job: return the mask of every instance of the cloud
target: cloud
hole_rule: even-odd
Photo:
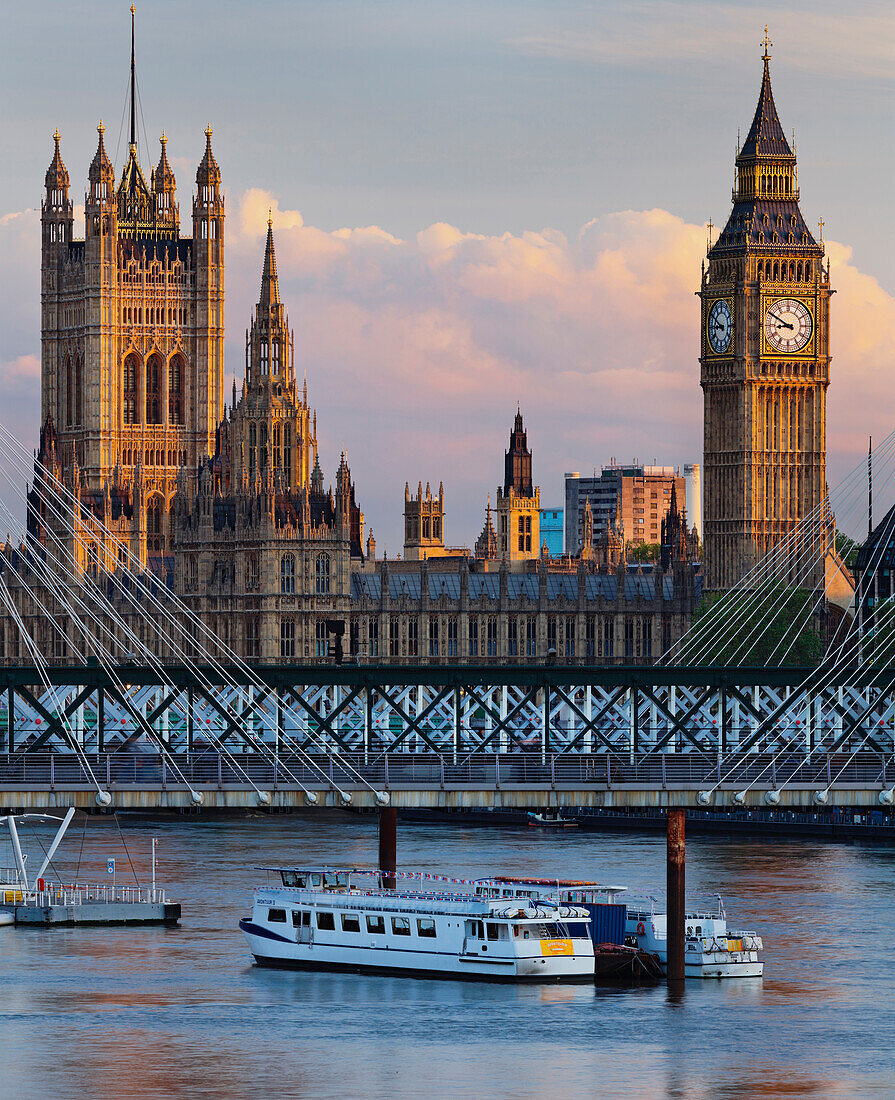
[[[445,483],[449,543],[470,545],[481,527],[486,496],[502,481],[503,454],[517,401],[521,403],[544,505],[562,503],[564,470],[588,470],[614,457],[677,464],[702,459],[702,395],[699,386],[699,277],[706,231],[665,210],[621,211],[592,219],[570,238],[551,228],[494,235],[475,234],[438,222],[403,240],[377,225],[326,230],[307,224],[299,211],[281,207],[275,196],[256,188],[243,193],[231,207],[227,239],[227,371],[242,379],[245,329],[258,293],[269,209],[273,217],[281,291],[294,329],[296,372],[307,373],[311,402],[317,407],[321,457],[326,476],[333,476],[340,449],[347,446],[361,504],[383,547],[393,556],[401,550],[404,481]],[[880,438],[890,430],[890,338],[895,326],[895,298],[856,265],[848,247],[828,241],[834,287],[832,337],[834,359],[829,404],[830,484],[859,459],[870,431]],[[0,217],[0,332],[0,400],[5,424],[15,424],[33,447],[39,425],[39,218],[34,210]]]
[[[530,24],[525,32],[505,38],[505,45],[514,52],[563,61],[622,66],[679,69],[681,65],[698,61],[718,64],[741,53],[744,43],[759,44],[763,17],[748,6],[714,3],[707,21],[705,4],[699,0],[675,3],[668,0],[636,0],[620,6],[592,5],[578,10],[564,27],[553,21],[540,28]],[[835,75],[851,74],[872,79],[891,80],[895,55],[889,6],[871,2],[860,11],[838,5],[825,13],[817,3],[788,5],[773,12],[772,36],[789,66],[829,76],[829,57],[836,54]]]

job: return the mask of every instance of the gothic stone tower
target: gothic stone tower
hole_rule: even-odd
[[[513,561],[537,558],[539,551],[539,532],[540,498],[539,488],[533,486],[532,473],[532,455],[527,446],[527,434],[524,428],[521,411],[517,408],[514,426],[510,434],[509,449],[505,453],[505,479],[503,489],[497,488],[497,503],[499,551],[502,558]]]
[[[826,391],[829,381],[829,267],[823,265],[824,249],[813,237],[800,213],[796,158],[780,124],[771,89],[767,38],[761,90],[754,120],[737,158],[733,210],[702,271],[701,384],[704,394],[705,525],[706,590],[728,590],[821,503],[826,491],[825,457]],[[819,559],[818,546],[802,551]],[[810,586],[817,578],[808,576],[802,581]]]
[[[130,137],[126,164],[117,190],[101,124],[85,202],[85,240],[75,240],[68,173],[62,161],[58,131],[42,209],[42,427],[52,426],[57,455],[70,485],[76,471],[81,493],[90,496],[89,510],[124,537],[141,562],[170,549],[169,514],[179,468],[213,454],[216,429],[223,411],[224,317],[224,205],[220,172],[211,149],[211,129],[206,130],[206,148],[196,176],[192,239],[181,235],[175,180],[162,134],[160,157],[147,185],[137,154],[133,36],[132,25]],[[113,565],[100,539],[101,564]],[[32,526],[40,526],[36,501],[32,508]],[[72,547],[76,566],[84,564],[77,546]],[[103,505],[104,498],[113,500],[114,517]]]

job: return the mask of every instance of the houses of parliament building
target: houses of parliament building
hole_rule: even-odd
[[[586,512],[581,545],[555,560],[538,544],[538,489],[521,412],[516,413],[493,514],[489,502],[480,536],[471,550],[444,545],[444,491],[404,492],[405,549],[397,561],[377,558],[344,453],[330,485],[318,462],[317,417],[294,371],[292,332],[278,282],[274,227],[269,222],[257,302],[250,318],[243,378],[227,400],[224,391],[225,203],[209,127],[190,197],[192,237],[182,234],[180,203],[164,134],[148,178],[138,155],[131,90],[131,137],[120,178],[106,151],[102,123],[88,177],[82,240],[76,238],[69,176],[57,131],[42,204],[41,430],[26,518],[32,548],[5,546],[0,561],[15,610],[0,621],[0,661],[27,657],[22,631],[29,631],[47,658],[65,660],[82,644],[35,561],[34,543],[64,548],[66,584],[103,593],[144,642],[165,658],[163,633],[152,631],[153,610],[121,595],[135,562],[160,596],[173,589],[220,640],[221,652],[271,664],[329,661],[334,634],[343,635],[348,659],[379,662],[633,664],[654,662],[685,630],[703,591],[681,502],[673,500],[662,529],[661,561],[645,566],[626,564],[624,531],[618,522],[596,540]],[[773,107],[766,62],[758,114],[737,163],[741,181],[730,223],[713,249],[704,282],[703,384],[706,395],[707,548],[715,587],[728,581],[719,562],[747,536],[774,537],[800,508],[811,508],[823,470],[822,395],[826,382],[826,304],[830,290],[820,251],[798,216],[793,155],[767,117]],[[731,432],[757,433],[751,423],[797,433],[812,454],[812,472],[787,481],[787,515],[761,524],[747,515],[745,534],[724,516],[742,516],[732,496],[763,478],[790,476],[790,469],[733,441]],[[778,333],[754,321],[759,308],[811,313],[809,342],[776,350],[772,378],[755,341],[773,341]],[[760,383],[742,409],[740,373],[759,371]],[[54,477],[69,489],[66,515],[52,505]],[[762,256],[775,254],[771,276],[747,258],[760,242]],[[113,656],[122,658],[130,647],[111,624]],[[766,177],[782,190],[759,202]],[[779,402],[797,402],[797,423]],[[96,596],[88,596],[100,620],[106,614]],[[777,428],[770,412],[798,428]]]

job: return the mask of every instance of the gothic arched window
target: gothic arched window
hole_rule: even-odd
[[[160,356],[156,353],[151,355],[147,361],[146,367],[145,412],[145,423],[150,424],[161,424],[161,395],[162,361]]]
[[[66,356],[65,362],[66,396],[66,405],[65,422],[67,426],[73,425],[73,369],[70,356]]]
[[[292,448],[291,425],[285,424],[283,430],[283,468],[284,478],[287,485],[291,485],[292,475]]]
[[[162,520],[163,502],[161,496],[153,495],[147,505],[147,552],[157,554],[162,552]]]
[[[316,558],[315,569],[315,590],[317,595],[327,595],[330,591],[330,560],[327,555],[321,554]]]
[[[75,358],[74,385],[74,420],[75,424],[83,424],[83,375],[81,354],[79,352]]]
[[[280,588],[281,594],[288,595],[295,595],[295,556],[291,553],[287,553],[282,556],[280,566]]]
[[[183,412],[183,396],[184,364],[181,355],[175,355],[169,360],[168,367],[168,420],[170,424],[180,425],[184,423]]]
[[[123,398],[123,424],[137,424],[138,398],[139,361],[136,353],[130,353],[125,358],[123,368],[122,390]]]

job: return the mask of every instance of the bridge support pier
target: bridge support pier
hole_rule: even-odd
[[[685,920],[686,914],[685,891],[685,810],[681,808],[668,808],[667,815],[667,955],[666,971],[668,986],[678,991],[682,990],[685,977]]]
[[[381,875],[383,889],[392,890],[396,889],[396,878],[394,874],[397,868],[396,859],[397,809],[393,807],[385,807],[379,810],[379,867],[381,872],[387,872]]]

